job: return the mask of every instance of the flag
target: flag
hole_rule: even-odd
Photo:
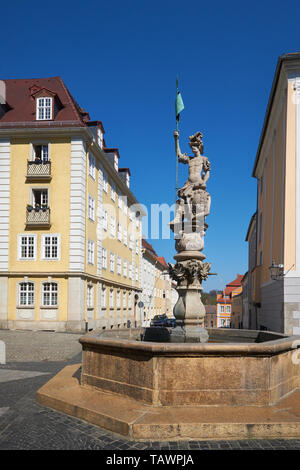
[[[177,123],[179,120],[180,114],[181,112],[184,108],[184,106],[182,98],[180,92],[178,88],[178,79],[176,79],[177,93],[176,99],[175,102],[175,111]]]

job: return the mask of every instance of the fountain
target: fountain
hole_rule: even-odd
[[[202,281],[210,274],[210,263],[204,262],[204,236],[208,226],[204,220],[210,210],[210,194],[205,190],[210,171],[210,162],[203,155],[202,133],[198,132],[189,138],[194,158],[181,153],[179,146],[179,132],[175,131],[175,145],[179,161],[189,165],[189,178],[178,192],[175,217],[170,226],[176,237],[176,264],[169,264],[169,271],[172,278],[176,280],[179,297],[174,309],[177,324],[176,328],[165,329],[162,341],[153,328],[92,331],[79,339],[82,346],[82,363],[66,367],[38,391],[37,398],[38,402],[136,440],[211,439],[285,437],[300,437],[300,360],[294,357],[300,344],[299,338],[278,333],[250,330],[214,329],[205,330],[203,326],[205,310],[201,300]]]

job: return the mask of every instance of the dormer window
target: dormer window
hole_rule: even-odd
[[[40,97],[42,98],[37,98],[37,103],[36,116],[37,120],[51,120],[52,118],[53,110],[52,112],[53,107],[52,103],[53,99],[49,97]]]
[[[101,149],[103,148],[103,134],[101,130],[99,128],[97,131],[97,140],[98,144]]]
[[[117,172],[118,170],[118,158],[117,154],[114,154],[114,167]]]

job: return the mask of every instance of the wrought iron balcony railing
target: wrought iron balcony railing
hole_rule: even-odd
[[[29,205],[27,206],[26,215],[26,226],[29,226],[50,227],[50,208],[48,207],[42,206],[38,206],[34,207]]]
[[[46,180],[50,180],[51,178],[51,162],[49,161],[35,160],[33,161],[28,161],[27,164],[27,176],[26,174],[27,179]]]

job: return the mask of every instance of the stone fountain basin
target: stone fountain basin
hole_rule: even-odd
[[[287,336],[279,333],[248,330],[218,329],[209,329],[210,343],[175,343],[141,342],[141,329],[124,330],[94,331],[78,339],[82,345],[82,365],[81,386],[128,397],[153,406],[221,406],[225,405],[236,406],[262,406],[275,404],[282,398],[298,389],[300,384],[300,366],[295,359],[298,336]]]

